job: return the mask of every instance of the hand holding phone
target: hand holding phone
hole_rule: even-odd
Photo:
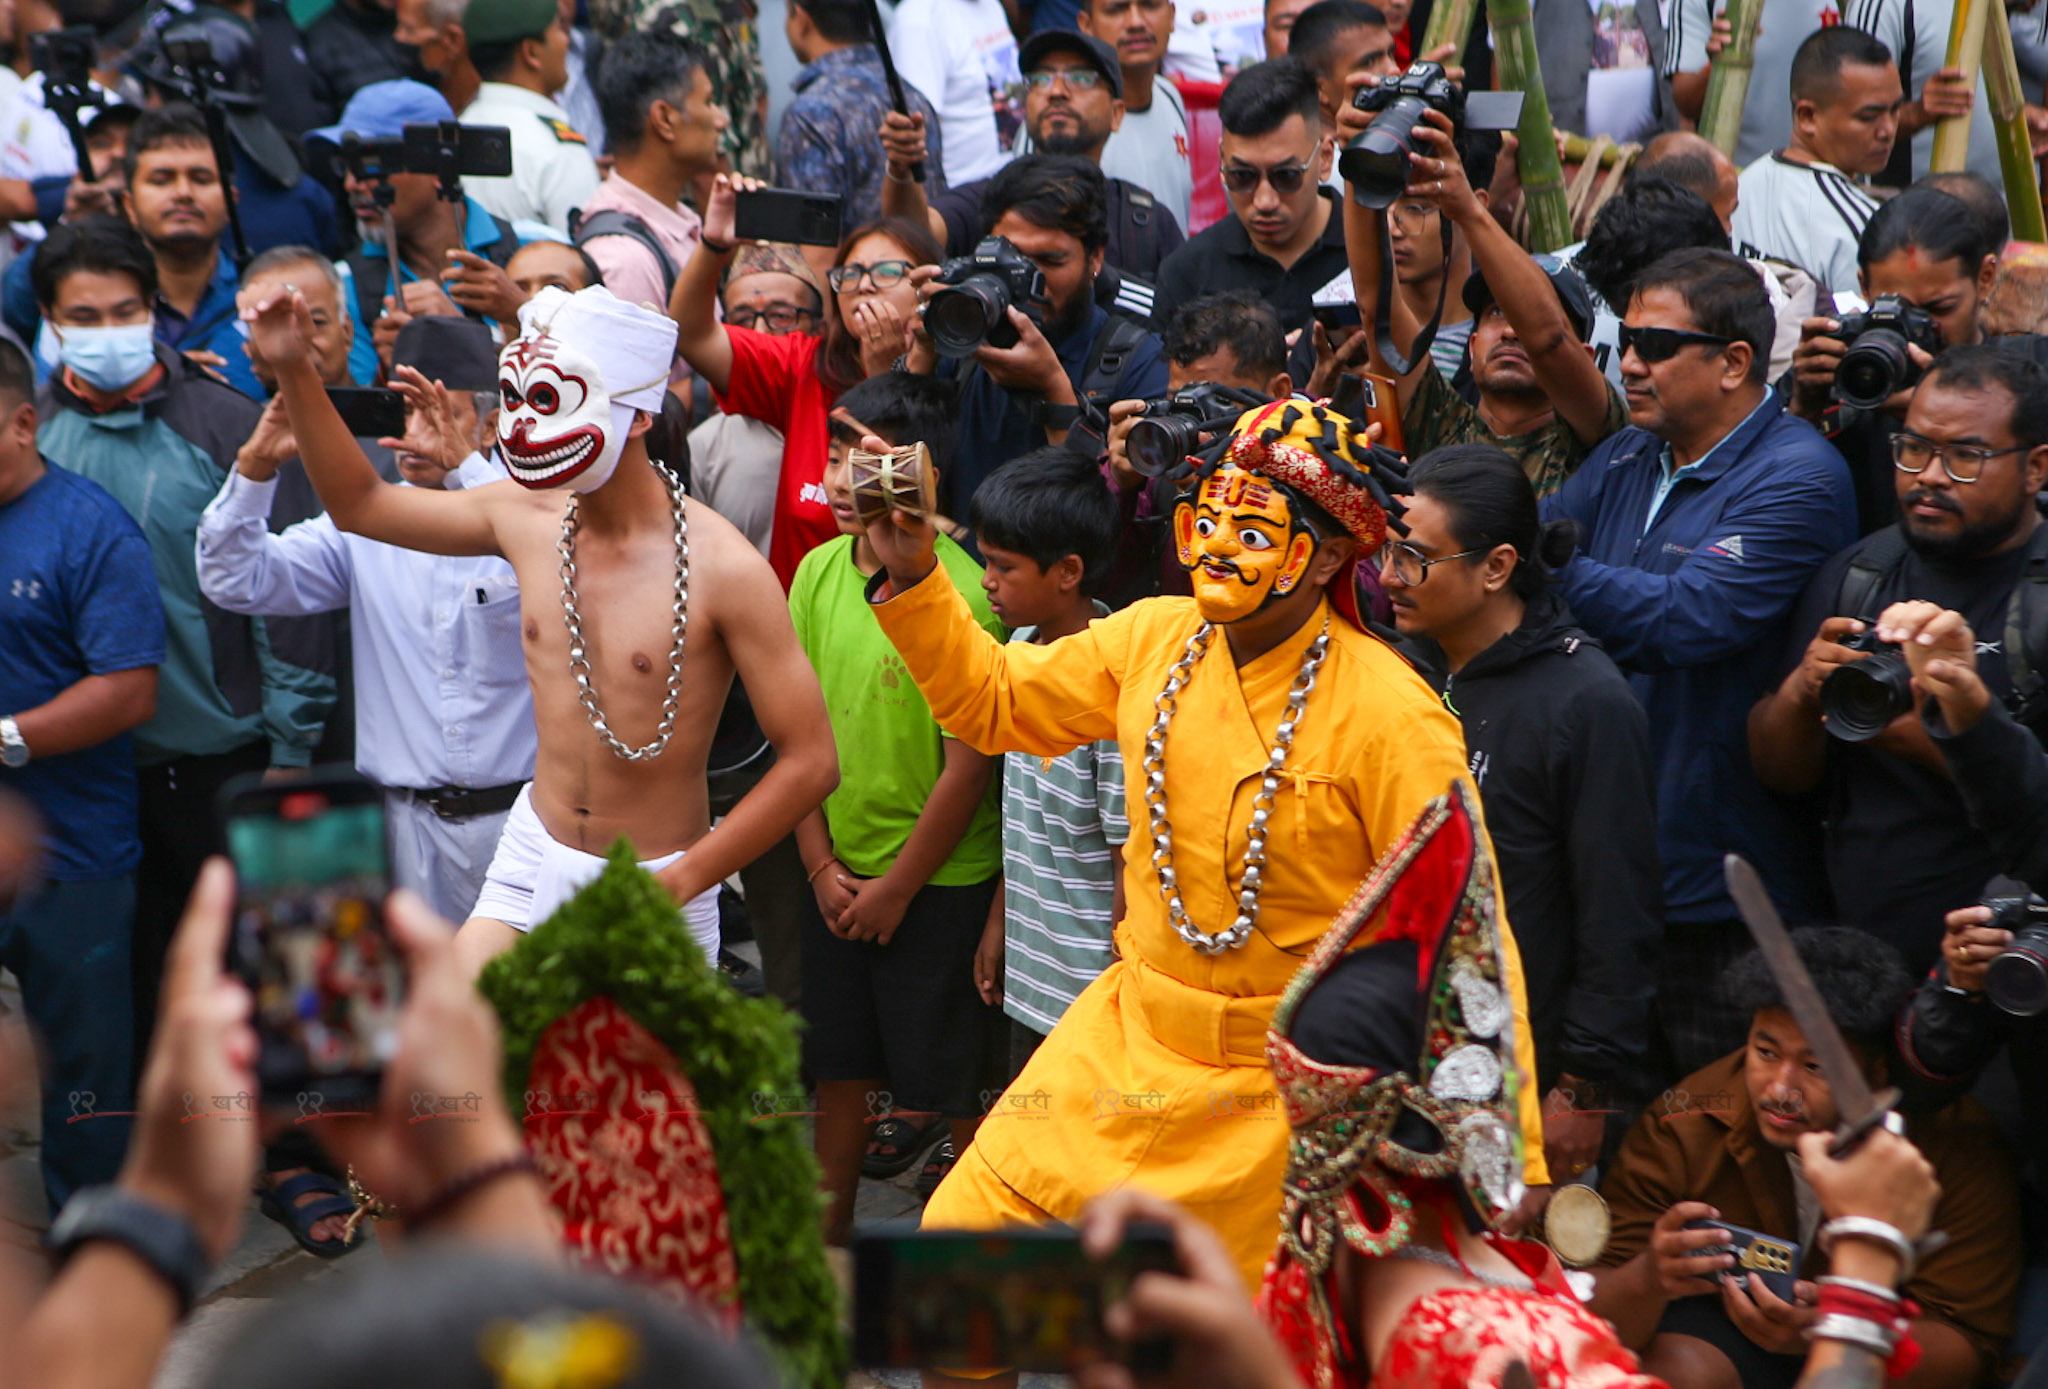
[[[1734,1266],[1712,1275],[1718,1281],[1749,1276],[1756,1276],[1782,1301],[1790,1303],[1797,1301],[1798,1272],[1802,1253],[1800,1244],[1716,1219],[1696,1219],[1686,1223],[1684,1228],[1692,1230],[1717,1230],[1727,1238],[1725,1243],[1705,1246],[1694,1252],[1703,1255],[1725,1255],[1734,1257]]]
[[[739,239],[837,247],[842,235],[842,199],[840,194],[820,194],[788,189],[760,188],[751,190],[741,189],[735,197],[735,234]]]

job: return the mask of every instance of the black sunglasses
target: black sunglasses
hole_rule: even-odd
[[[1726,346],[1736,340],[1726,336],[1660,327],[1630,327],[1624,324],[1619,331],[1619,345],[1624,356],[1632,349],[1643,362],[1653,364],[1668,360],[1684,347],[1694,345]]]
[[[1229,193],[1242,196],[1254,193],[1262,180],[1271,184],[1277,194],[1284,197],[1293,195],[1300,190],[1308,173],[1307,166],[1297,164],[1269,168],[1241,165],[1228,165],[1221,169],[1221,180]]]

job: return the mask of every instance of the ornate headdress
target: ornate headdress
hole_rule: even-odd
[[[1413,1227],[1413,1191],[1419,1182],[1446,1182],[1487,1229],[1516,1207],[1523,1193],[1513,1006],[1499,933],[1497,884],[1474,793],[1461,781],[1431,803],[1351,899],[1282,996],[1268,1034],[1267,1053],[1293,1129],[1282,1197],[1280,1244],[1266,1275],[1260,1300],[1313,1386],[1333,1384],[1339,1338],[1326,1287],[1340,1241],[1367,1258],[1387,1255],[1406,1243]],[[1370,945],[1350,949],[1371,922],[1384,918]]]

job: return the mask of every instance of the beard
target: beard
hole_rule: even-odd
[[[1046,316],[1040,329],[1048,342],[1056,345],[1064,342],[1085,323],[1093,304],[1093,281],[1080,287],[1067,305],[1056,310],[1049,304],[1046,309]]]
[[[1083,127],[1074,133],[1049,133],[1038,144],[1039,152],[1047,154],[1088,156],[1100,141]]]
[[[1915,488],[1900,500],[1903,532],[1911,548],[1922,558],[1937,562],[1949,562],[1974,559],[1991,553],[2014,535],[2024,515],[2024,508],[2032,504],[2031,497],[2024,497],[2009,512],[1962,524],[1953,534],[1921,532],[1907,509],[1920,504],[1932,505],[1961,517],[1961,508],[1944,495]]]

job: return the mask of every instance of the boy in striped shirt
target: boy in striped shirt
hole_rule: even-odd
[[[1122,846],[1128,835],[1121,756],[1115,739],[1104,739],[1051,759],[1015,752],[1005,755],[1002,794],[1003,881],[992,905],[975,961],[975,982],[985,1002],[1001,1003],[1010,1021],[1010,1075],[1014,1075],[1076,997],[1112,961],[1112,929],[1122,914]],[[1107,571],[1118,530],[1118,507],[1095,464],[1063,448],[1047,446],[997,468],[974,492],[968,517],[986,564],[983,585],[996,618],[1012,628],[1011,641],[1047,643],[1081,630],[1109,610],[1092,596]]]

